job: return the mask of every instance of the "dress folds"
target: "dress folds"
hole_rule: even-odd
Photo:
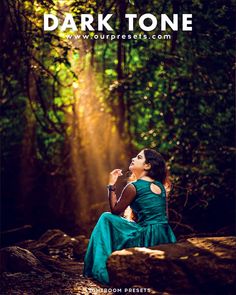
[[[137,216],[137,222],[127,220],[126,218],[105,211],[100,217],[91,235],[89,244],[86,253],[84,261],[84,276],[91,277],[104,284],[109,284],[109,276],[107,270],[106,263],[108,258],[112,252],[126,248],[137,247],[150,247],[165,243],[175,243],[176,239],[172,230],[168,223],[166,212],[166,194],[164,186],[158,181],[151,182],[140,179],[132,183],[136,189],[136,197],[130,205],[131,208]],[[152,182],[157,185],[161,188],[161,193],[159,194],[152,192],[151,187]]]

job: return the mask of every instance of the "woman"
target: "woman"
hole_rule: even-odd
[[[136,181],[127,184],[123,190],[119,199],[117,199],[114,186],[118,178],[123,172],[119,169],[115,169],[110,173],[108,189],[108,195],[111,212],[106,212],[101,215],[91,235],[84,262],[84,275],[90,277],[94,278],[102,283],[109,284],[109,278],[106,266],[107,259],[113,251],[133,247],[149,247],[164,243],[172,243],[176,242],[176,238],[169,225],[166,212],[166,191],[164,187],[167,181],[167,171],[165,162],[162,156],[152,149],[143,149],[136,157],[132,159],[129,169],[135,176]],[[137,217],[137,222],[131,221],[119,216],[129,205]]]

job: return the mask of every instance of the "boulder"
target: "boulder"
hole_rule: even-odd
[[[35,254],[37,256],[39,251],[50,256],[51,257],[57,259],[61,258],[64,259],[70,259],[70,260],[75,258],[77,260],[82,261],[84,258],[89,240],[84,235],[80,235],[73,237],[71,237],[62,231],[58,229],[50,229],[45,232],[38,240],[27,240],[19,242],[15,245],[28,250]]]
[[[49,256],[39,251],[36,251],[35,254],[36,257],[46,266],[48,270],[53,272],[57,271],[74,274],[80,273],[83,271],[81,271],[83,263],[81,262],[75,261],[68,259],[56,259]]]
[[[20,247],[28,250],[32,252],[32,251],[37,250],[43,251],[47,249],[47,244],[38,242],[39,241],[33,240],[24,240],[26,241],[22,241],[15,244],[15,246],[19,246]]]
[[[51,247],[62,248],[65,246],[71,245],[72,246],[75,240],[62,231],[58,229],[49,229],[39,238],[38,243],[46,244]]]
[[[47,272],[47,271],[43,266],[39,260],[28,250],[21,248],[17,246],[13,246],[9,247],[1,248],[0,253],[0,272],[25,272],[36,271],[41,273],[43,272]]]
[[[74,239],[78,242],[74,244],[73,249],[73,253],[75,258],[79,260],[83,260],[86,252],[89,241],[84,235],[78,235],[80,236],[75,236]]]
[[[36,248],[33,250],[40,250],[43,252],[57,259],[57,258],[68,259],[73,259],[73,247],[77,245],[79,243],[75,238],[71,237],[62,231],[58,229],[51,229],[49,230],[48,230],[40,237],[35,246],[38,246],[38,249]],[[41,249],[40,249],[40,245],[46,245],[46,248],[41,247]]]
[[[142,286],[152,288],[161,292],[188,294],[202,294],[207,293],[216,294],[236,294],[235,288],[236,284],[236,237],[228,236],[230,237],[218,237],[190,238],[184,241],[174,244],[164,244],[149,248],[143,248],[137,247],[114,252],[109,258],[107,263],[111,284],[113,287],[127,287],[139,284],[142,282]]]

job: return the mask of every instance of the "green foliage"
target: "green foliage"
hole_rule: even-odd
[[[6,17],[3,35],[3,50],[1,54],[1,83],[3,103],[1,125],[3,140],[3,170],[11,162],[14,167],[14,152],[21,154],[23,142],[28,133],[32,142],[34,159],[40,163],[43,170],[51,171],[59,166],[65,175],[69,167],[63,161],[67,154],[68,137],[72,134],[72,129],[68,121],[73,114],[74,100],[73,82],[77,82],[81,72],[76,71],[76,65],[84,63],[84,68],[91,66],[102,89],[103,96],[100,101],[107,104],[104,112],[111,112],[126,143],[135,151],[145,147],[151,147],[160,151],[168,161],[172,177],[173,186],[171,201],[173,220],[193,225],[200,224],[199,218],[207,220],[208,209],[217,200],[219,207],[226,202],[232,205],[234,192],[234,97],[233,93],[234,29],[233,1],[218,0],[210,1],[77,1],[67,1],[67,5],[59,1],[22,1],[19,6],[14,0],[5,1],[3,6]],[[124,13],[135,13],[139,15],[147,12],[172,14],[193,13],[193,32],[173,32],[168,30],[172,40],[131,39],[127,40],[83,40],[79,49],[75,44],[69,43],[59,31],[46,33],[42,31],[42,13],[55,13],[71,10],[78,19],[81,13],[112,13],[117,16],[111,20],[111,26],[115,29],[114,33],[128,33],[124,23]],[[141,34],[136,21],[133,34]],[[215,223],[211,228],[224,225],[224,221]],[[162,34],[159,29],[146,35]],[[104,34],[95,30],[94,34]],[[176,216],[183,216],[181,221]]]
[[[124,101],[126,101],[126,115],[129,121],[127,126],[133,146],[138,150],[144,147],[150,147],[158,149],[168,160],[172,176],[173,188],[171,201],[178,212],[183,214],[183,221],[189,223],[197,208],[202,208],[201,217],[207,219],[207,208],[216,200],[220,200],[223,207],[225,203],[232,204],[234,192],[234,160],[235,156],[234,141],[233,54],[235,32],[233,25],[233,3],[229,1],[196,1],[192,2],[179,1],[176,8],[179,14],[192,12],[193,16],[193,32],[172,32],[172,41],[130,40],[122,45],[126,53],[126,62],[124,66],[124,80],[114,84],[114,79],[111,75],[110,64],[116,57],[113,43],[106,44],[106,61],[105,78],[110,87],[111,93],[108,100],[114,99],[114,91],[124,87]],[[155,12],[172,13],[173,8],[171,2],[157,1]],[[146,2],[132,7],[128,6],[128,12],[135,11],[141,14],[145,11],[152,11],[152,3]],[[212,228],[217,227],[221,222],[216,221],[211,224]],[[194,224],[200,224],[198,217]],[[137,28],[134,34],[140,33]],[[220,208],[215,208],[219,214]],[[100,43],[97,48],[101,49]]]

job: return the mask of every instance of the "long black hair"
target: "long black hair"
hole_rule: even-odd
[[[146,175],[153,179],[158,181],[162,183],[164,185],[166,192],[166,213],[168,217],[168,204],[167,200],[171,187],[171,183],[169,179],[169,173],[167,168],[166,163],[162,155],[153,149],[147,148],[143,149],[143,150],[145,158],[145,163],[150,164],[151,168],[145,172],[147,172],[147,174]],[[137,218],[134,213],[130,207],[127,207],[124,213],[124,217],[128,219],[128,220],[132,220],[137,221]],[[134,180],[133,176],[135,175],[133,174],[132,174],[130,180],[130,181]]]
[[[148,171],[147,169],[147,176],[156,180],[160,182],[164,185],[167,184],[168,180],[168,173],[165,160],[161,154],[154,150],[153,149],[145,148],[143,150],[146,161],[145,160],[146,163],[151,165],[151,167]]]

